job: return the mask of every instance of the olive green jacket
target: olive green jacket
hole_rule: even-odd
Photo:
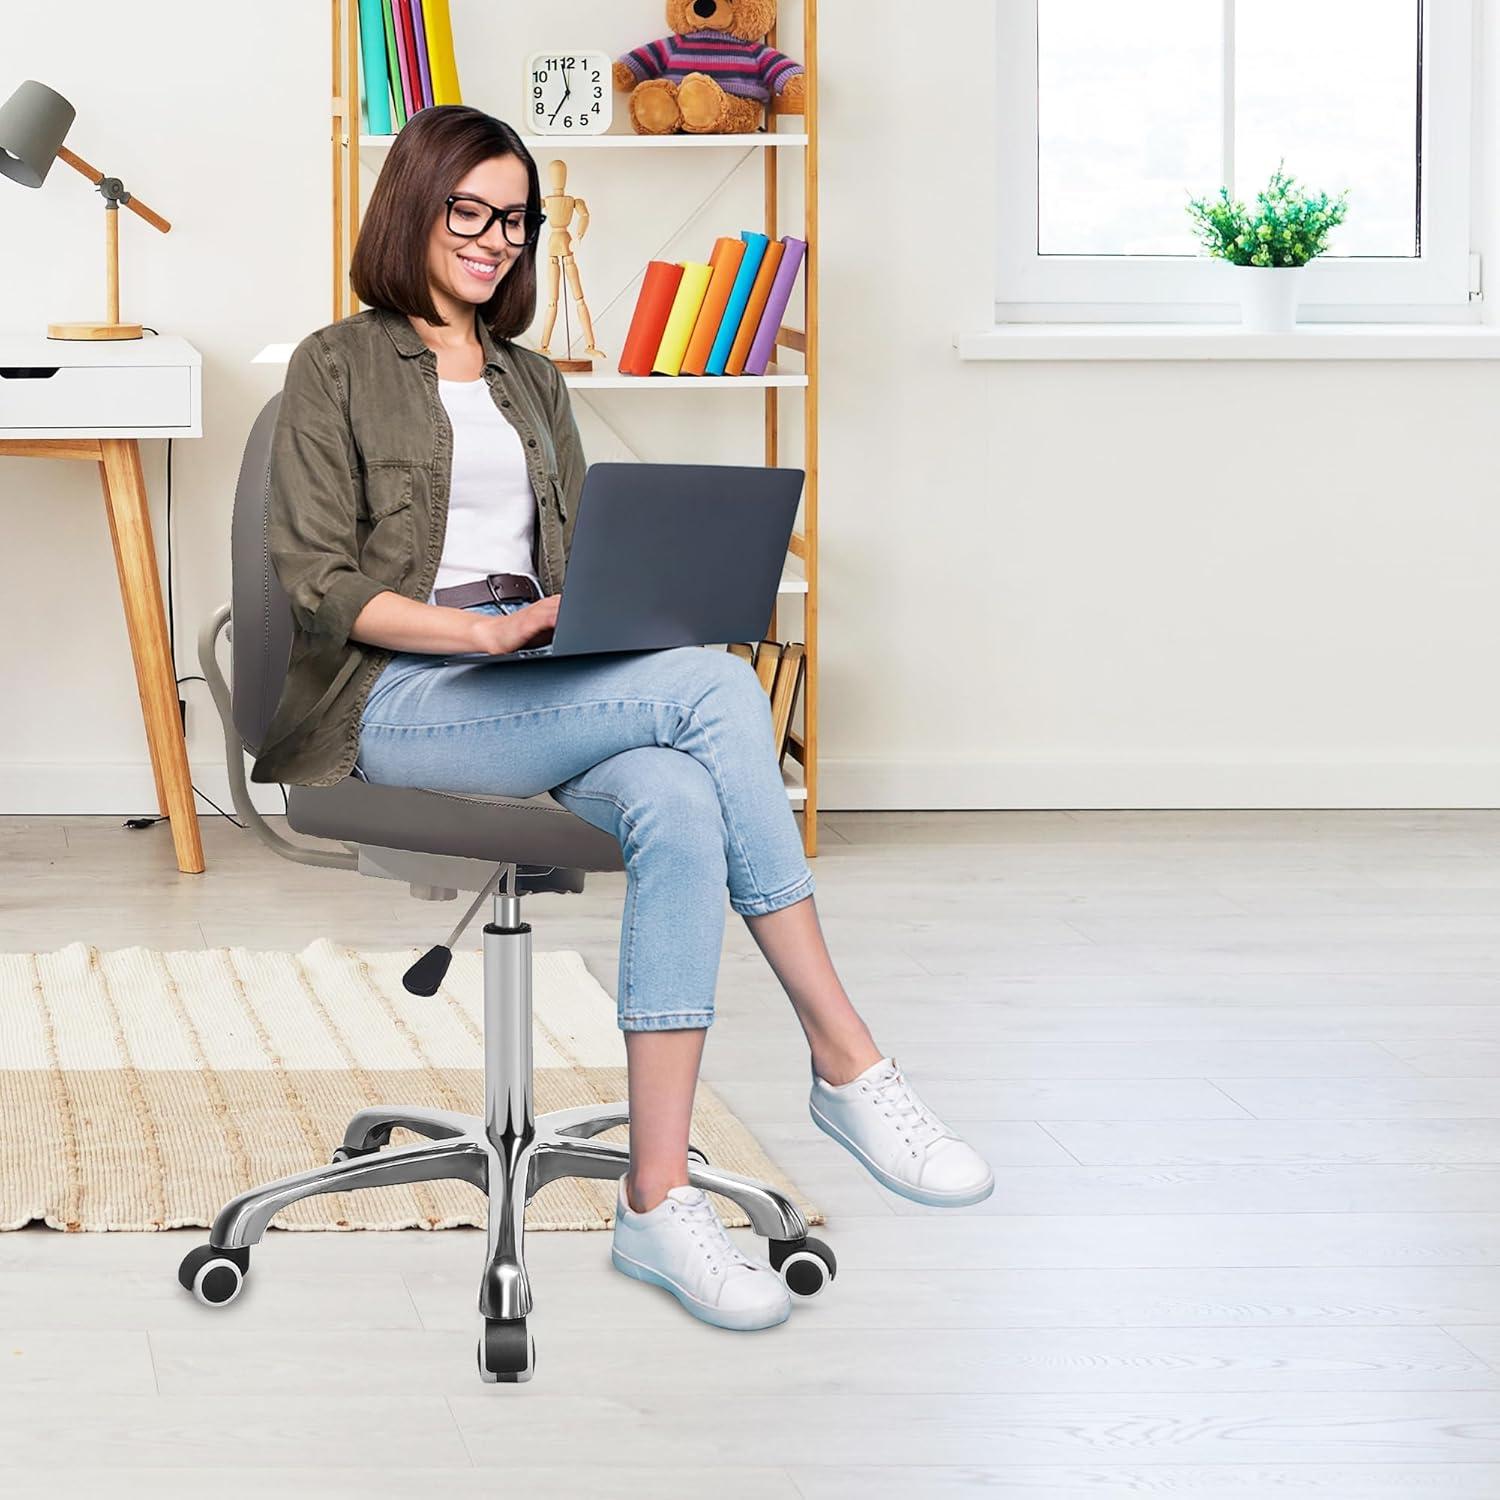
[[[284,687],[251,776],[252,781],[328,786],[348,776],[356,760],[362,709],[372,683],[394,653],[349,638],[354,621],[370,598],[387,589],[426,603],[441,558],[450,496],[452,429],[439,394],[436,358],[404,314],[370,307],[307,335],[291,354],[272,442],[267,538],[272,565],[290,601],[294,630]],[[535,570],[547,594],[560,592],[586,466],[566,386],[550,359],[508,341],[496,342],[480,317],[474,321],[485,359],[484,376],[497,407],[520,434],[537,507]]]

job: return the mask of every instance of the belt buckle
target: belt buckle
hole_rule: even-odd
[[[495,574],[486,574],[485,581],[493,601],[498,605],[504,602],[498,594],[495,584]]]

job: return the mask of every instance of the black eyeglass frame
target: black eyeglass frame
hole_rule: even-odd
[[[497,219],[501,221],[502,233],[507,243],[517,248],[523,248],[532,243],[538,238],[547,216],[540,211],[522,210],[530,227],[524,239],[520,243],[510,239],[510,226],[504,222],[507,215],[517,212],[515,208],[499,209],[472,195],[450,194],[445,201],[445,224],[449,232],[460,238],[475,240],[483,236]],[[480,230],[470,233],[454,230],[451,224],[451,214],[454,203],[461,202],[477,204],[489,210],[489,216]]]

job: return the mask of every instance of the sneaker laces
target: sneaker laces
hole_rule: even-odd
[[[716,1275],[721,1273],[722,1268],[715,1256],[722,1256],[728,1264],[741,1266],[753,1270],[763,1270],[763,1266],[743,1254],[730,1237],[707,1195],[700,1188],[699,1196],[689,1203],[675,1198],[671,1199],[673,1214],[683,1219],[703,1250],[710,1255],[710,1271]],[[704,1239],[702,1231],[707,1231],[708,1240]]]
[[[887,1117],[893,1118],[907,1143],[912,1146],[911,1155],[918,1156],[921,1150],[940,1137],[951,1135],[951,1131],[915,1093],[899,1068],[893,1064],[889,1072],[865,1083],[864,1087],[873,1094]]]

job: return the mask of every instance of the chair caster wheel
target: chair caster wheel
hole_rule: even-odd
[[[789,1290],[797,1297],[807,1300],[821,1292],[836,1275],[837,1263],[833,1250],[825,1243],[811,1235],[800,1241],[770,1240],[768,1258],[772,1266],[779,1271]]]
[[[486,1318],[484,1330],[478,1342],[478,1365],[481,1378],[487,1383],[529,1381],[534,1373],[536,1362],[534,1337],[528,1332],[525,1317],[511,1320]]]
[[[331,1158],[331,1164],[336,1165],[343,1162],[352,1160],[377,1153],[380,1148],[376,1146],[361,1148],[352,1148],[346,1145],[341,1145],[333,1151]]]
[[[234,1300],[241,1290],[249,1267],[249,1249],[219,1249],[210,1245],[197,1247],[188,1253],[179,1266],[178,1279],[181,1285],[192,1293],[198,1301],[206,1306],[223,1306]]]

